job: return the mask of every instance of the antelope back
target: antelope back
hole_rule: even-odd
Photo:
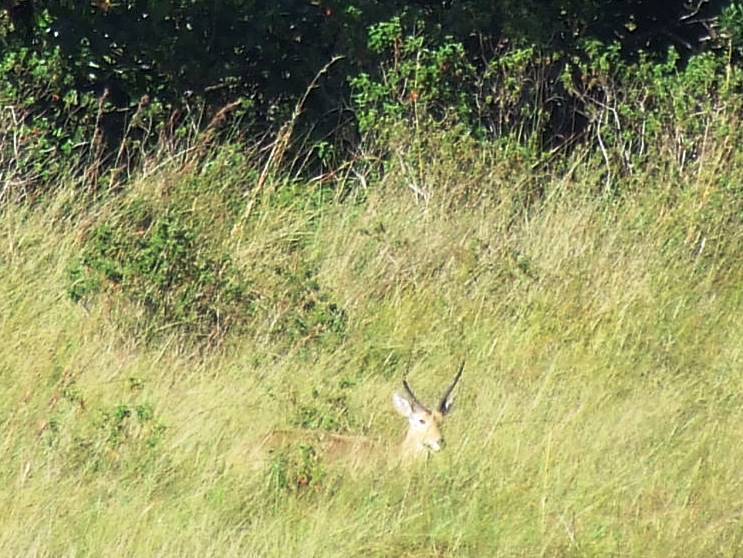
[[[356,467],[369,461],[373,461],[373,456],[378,452],[380,444],[367,436],[359,435],[344,435],[319,430],[297,429],[277,429],[269,432],[262,437],[259,442],[251,447],[244,447],[232,453],[228,460],[230,465],[240,468],[247,466],[250,470],[259,470],[265,467],[278,455],[285,451],[298,448],[302,446],[311,447],[317,455],[319,460],[325,463],[342,463]]]
[[[317,450],[321,460],[329,462],[342,462],[356,466],[377,462],[378,457],[390,454],[390,445],[365,436],[345,435],[315,430],[296,429],[272,430],[260,439],[258,443],[248,448],[239,448],[228,455],[228,464],[233,465],[247,465],[252,469],[259,469],[266,465],[276,453],[286,448],[299,445],[308,445]],[[444,448],[444,440],[441,427],[444,420],[451,410],[453,402],[452,393],[462,374],[464,364],[463,362],[453,381],[445,392],[436,409],[432,410],[420,403],[407,381],[403,380],[404,393],[394,393],[393,404],[398,413],[407,419],[408,425],[406,436],[399,448],[400,457],[405,461],[417,458],[425,457]]]

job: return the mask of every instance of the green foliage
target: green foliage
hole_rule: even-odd
[[[232,118],[244,132],[263,132],[283,125],[319,70],[337,54],[346,60],[325,75],[302,105],[303,116],[296,126],[316,138],[347,148],[353,124],[347,115],[335,116],[348,97],[350,80],[362,131],[380,127],[379,119],[407,117],[427,110],[439,118],[454,115],[479,129],[500,135],[517,127],[524,135],[528,126],[515,124],[512,115],[527,112],[532,126],[550,142],[566,134],[546,125],[545,111],[559,115],[559,108],[543,106],[554,93],[543,86],[547,76],[531,71],[545,65],[525,60],[532,48],[541,53],[535,58],[571,55],[583,40],[620,41],[622,60],[634,59],[639,51],[664,52],[671,45],[698,48],[706,31],[702,23],[716,18],[719,7],[706,1],[695,7],[694,18],[685,17],[693,8],[684,2],[670,7],[644,2],[617,4],[609,9],[594,0],[549,1],[475,0],[432,2],[358,0],[340,5],[333,1],[299,2],[281,0],[268,10],[254,0],[146,2],[86,2],[14,0],[0,11],[0,99],[15,116],[0,125],[4,134],[14,128],[14,142],[2,142],[4,160],[12,160],[11,151],[21,145],[28,147],[21,159],[13,153],[24,177],[50,185],[60,169],[43,163],[52,154],[84,157],[96,185],[106,166],[126,166],[141,156],[140,148],[156,143],[161,135],[177,136],[194,132],[184,124],[184,113],[197,128]],[[719,19],[733,50],[738,44],[739,4],[733,2]],[[522,68],[503,79],[499,69],[518,59]],[[225,113],[218,112],[234,100],[242,100]],[[327,166],[327,148],[318,158]]]
[[[296,273],[276,269],[286,286],[285,301],[292,310],[287,314],[285,318],[277,323],[274,329],[274,333],[288,340],[297,340],[322,337],[329,341],[341,342],[344,337],[347,325],[347,317],[345,311],[332,300],[331,296],[320,287],[311,270],[307,269],[301,270]]]
[[[472,102],[477,110],[477,133],[479,137],[498,138],[511,147],[520,146],[527,149],[522,154],[532,158],[540,156],[564,137],[580,133],[579,116],[582,107],[569,104],[564,97],[564,91],[557,76],[565,64],[565,54],[558,51],[552,52],[530,45],[517,48],[505,48],[489,59],[478,77],[476,93]]]
[[[92,473],[100,469],[121,467],[126,464],[141,467],[152,459],[157,459],[160,455],[160,446],[166,431],[166,426],[156,417],[152,405],[145,403],[133,405],[118,404],[108,408],[104,407],[93,413],[90,424],[76,435],[68,459],[78,467]]]
[[[641,53],[637,62],[627,62],[621,57],[619,44],[606,45],[593,41],[585,44],[580,55],[575,55],[563,70],[562,82],[569,96],[578,101],[585,111],[587,136],[600,151],[605,163],[604,176],[607,185],[619,174],[629,173],[634,166],[645,162],[668,158],[664,152],[668,151],[681,170],[692,159],[700,155],[710,134],[727,137],[731,132],[719,117],[720,112],[736,113],[741,107],[739,92],[743,84],[743,75],[728,66],[724,57],[711,53],[704,53],[690,59],[682,71],[678,69],[679,54],[670,49],[665,60],[658,62]],[[663,139],[675,137],[672,145]]]
[[[118,450],[136,438],[146,447],[153,448],[158,445],[166,428],[156,420],[152,405],[144,403],[135,405],[119,404],[109,409],[103,409],[99,411],[98,416],[94,423],[96,430],[101,433],[103,445],[109,449]]]
[[[300,443],[283,448],[274,454],[268,467],[267,474],[269,485],[280,496],[286,493],[299,494],[311,489],[320,490],[327,474],[320,460],[317,449],[312,445]]]
[[[681,167],[700,150],[705,130],[726,134],[712,126],[721,106],[734,112],[740,102],[738,94],[743,83],[740,73],[729,66],[726,56],[709,51],[690,58],[680,71],[680,55],[672,48],[662,61],[641,50],[634,60],[626,60],[618,41],[607,45],[597,40],[583,40],[569,57],[558,52],[548,53],[533,46],[503,49],[480,69],[470,63],[463,45],[449,39],[437,45],[418,27],[419,35],[407,34],[399,17],[370,28],[369,47],[383,59],[378,76],[362,73],[350,81],[360,129],[387,147],[396,143],[396,135],[412,148],[396,149],[397,156],[408,150],[412,159],[407,163],[415,176],[413,182],[422,191],[422,169],[430,165],[420,155],[430,150],[425,145],[431,142],[430,122],[446,122],[449,129],[456,127],[479,138],[493,138],[510,146],[523,146],[525,156],[537,163],[557,140],[570,147],[576,140],[593,145],[605,162],[604,179],[608,185],[617,174],[628,172],[632,166],[657,156],[656,149],[669,149],[659,139],[669,133],[676,134],[675,156]]]
[[[349,390],[355,386],[354,382],[344,381],[339,383],[337,387],[330,389],[326,387],[320,388],[314,388],[311,392],[309,402],[303,400],[293,405],[293,412],[290,422],[293,426],[313,430],[319,430],[335,432],[352,432],[357,425],[351,413],[349,403]]]
[[[241,278],[227,256],[202,233],[201,224],[186,211],[177,207],[168,207],[160,211],[144,200],[136,200],[117,221],[99,223],[87,236],[80,256],[70,269],[69,295],[75,302],[103,293],[116,303],[125,302],[133,306],[138,317],[131,324],[135,332],[147,338],[155,337],[163,330],[174,330],[205,339],[209,343],[217,342],[233,327],[244,323],[251,313],[252,299],[248,285]]]
[[[93,95],[77,90],[72,77],[66,69],[63,54],[58,46],[45,51],[39,51],[25,46],[14,50],[6,50],[0,57],[0,103],[5,107],[0,118],[0,160],[13,162],[9,166],[17,177],[23,177],[25,181],[47,183],[70,167],[69,157],[79,157],[82,148],[90,148],[88,131],[94,126],[97,104]]]
[[[743,60],[743,4],[736,2],[731,2],[722,12],[720,16],[720,25],[724,39],[727,43],[727,46],[736,57],[737,61]]]
[[[474,68],[468,60],[463,45],[448,37],[439,45],[429,45],[424,30],[417,28],[417,34],[405,34],[399,17],[369,28],[369,49],[387,61],[382,63],[378,78],[362,72],[350,80],[359,126],[362,133],[383,130],[392,123],[401,120],[414,120],[420,112],[421,116],[437,115],[440,119],[454,113],[466,123],[471,115],[471,106],[468,100],[472,89],[474,74]]]
[[[269,323],[268,335],[287,348],[307,349],[316,345],[327,347],[339,346],[346,339],[348,330],[348,316],[346,311],[336,300],[334,294],[318,281],[318,268],[311,259],[297,257],[303,249],[301,242],[292,241],[280,248],[281,252],[276,254],[278,261],[267,261],[261,265],[265,275],[261,281],[262,287],[259,303],[260,313]]]
[[[141,400],[139,393],[142,388],[130,386],[130,402],[111,405],[98,405],[90,409],[82,390],[73,382],[67,382],[60,388],[61,394],[55,405],[55,412],[42,423],[41,437],[49,451],[62,461],[65,467],[80,472],[94,474],[110,470],[128,469],[132,471],[140,470],[161,457],[161,444],[168,429],[159,417],[151,403]]]

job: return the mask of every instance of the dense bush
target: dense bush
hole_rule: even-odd
[[[239,275],[227,255],[202,232],[201,224],[186,211],[171,207],[160,210],[152,204],[140,199],[131,204],[128,210],[96,225],[87,236],[81,255],[70,269],[69,296],[76,301],[102,294],[111,297],[115,306],[124,302],[134,306],[121,313],[136,333],[150,339],[166,331],[182,332],[204,338],[210,343],[218,342],[231,327],[245,323],[251,314],[252,298],[249,286]]]
[[[543,194],[539,172],[573,171],[570,149],[583,143],[595,192],[612,197],[633,186],[630,177],[638,166],[666,165],[659,172],[680,174],[716,140],[733,154],[743,81],[735,62],[740,50],[741,6],[731,3],[719,20],[719,34],[707,51],[688,57],[694,49],[660,51],[652,40],[633,50],[637,35],[615,32],[620,22],[646,25],[638,14],[652,12],[652,2],[600,13],[593,2],[536,3],[530,17],[507,2],[464,2],[447,5],[395,3],[389,10],[371,0],[348,6],[282,4],[275,10],[261,10],[257,2],[233,0],[217,8],[209,2],[86,4],[19,2],[32,11],[6,10],[0,37],[4,49],[0,63],[0,99],[7,108],[0,114],[0,150],[5,180],[0,200],[18,184],[50,183],[62,173],[84,172],[98,188],[100,175],[112,167],[109,184],[128,180],[149,143],[167,152],[184,169],[175,186],[167,185],[156,195],[134,193],[118,210],[99,219],[84,234],[84,246],[70,273],[69,295],[75,300],[106,298],[146,339],[172,329],[214,342],[232,328],[255,318],[268,336],[294,346],[319,342],[334,347],[348,338],[348,311],[318,279],[317,263],[296,256],[298,235],[275,247],[276,263],[261,260],[260,289],[253,288],[253,274],[234,267],[223,240],[256,225],[253,219],[282,208],[290,219],[299,214],[309,230],[329,199],[364,187],[367,175],[408,186],[426,204],[443,183],[450,207],[511,199],[514,214]],[[239,138],[212,158],[209,151],[214,131],[231,115],[242,119],[242,132],[283,124],[269,150],[252,150]],[[322,120],[327,108],[339,109],[348,94],[361,138],[354,139],[354,161],[334,156],[334,137],[324,135]],[[337,52],[350,55],[324,73],[300,106],[324,141],[290,144],[302,111],[289,112],[321,68]],[[333,169],[309,189],[297,178],[275,180],[274,172],[288,161],[297,175],[310,168],[309,159]],[[506,194],[496,183],[512,173],[529,178]],[[561,33],[575,31],[569,39],[550,41],[544,30]],[[460,166],[440,162],[431,155],[441,149]],[[487,153],[490,159],[472,160],[472,153]],[[610,28],[617,41],[606,43]],[[222,103],[242,98],[217,112]]]
[[[724,32],[718,32],[719,3],[703,2],[694,8],[680,2],[670,10],[666,3],[648,0],[607,6],[594,0],[533,1],[523,2],[477,0],[432,2],[357,0],[350,4],[323,0],[307,3],[284,0],[266,5],[256,0],[149,2],[84,2],[13,0],[0,13],[0,101],[12,111],[12,119],[3,114],[3,136],[13,131],[13,141],[3,141],[2,159],[18,161],[22,175],[48,182],[58,169],[43,162],[51,155],[83,156],[97,182],[101,166],[123,166],[137,154],[139,145],[175,131],[185,120],[203,128],[216,113],[236,119],[242,129],[254,133],[283,125],[319,70],[337,55],[346,57],[327,72],[301,106],[305,116],[300,129],[319,139],[341,129],[332,139],[347,148],[356,117],[344,108],[352,81],[362,131],[386,114],[410,113],[419,103],[473,122],[478,130],[500,135],[521,128],[524,111],[548,135],[547,143],[574,133],[583,106],[556,102],[550,84],[566,58],[581,50],[583,40],[618,41],[617,57],[636,60],[639,52],[664,53],[670,44],[684,50],[684,58],[709,46],[740,52],[740,6],[733,3],[720,20]],[[18,145],[32,146],[31,155],[18,158]],[[710,32],[714,40],[702,42]]]

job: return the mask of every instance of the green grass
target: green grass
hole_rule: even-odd
[[[465,166],[433,158],[437,188],[427,204],[417,203],[401,167],[342,201],[319,200],[311,186],[282,187],[258,202],[245,221],[238,212],[214,210],[212,233],[256,294],[256,310],[245,326],[227,334],[220,349],[206,352],[177,332],[146,340],[123,328],[115,292],[78,305],[68,298],[70,266],[80,252],[91,224],[110,217],[144,192],[170,207],[173,184],[183,183],[196,208],[222,207],[214,194],[226,180],[239,192],[240,176],[194,169],[167,170],[140,179],[123,194],[87,207],[61,192],[39,207],[8,204],[2,209],[0,255],[0,554],[6,556],[227,556],[743,556],[743,227],[741,223],[740,160],[710,155],[680,177],[664,176],[661,164],[634,172],[623,195],[606,199],[588,161],[571,174],[532,174],[484,152]],[[253,447],[267,431],[312,419],[334,430],[398,441],[406,428],[392,410],[391,397],[405,371],[421,397],[432,401],[450,380],[461,357],[468,359],[454,410],[446,425],[447,450],[426,463],[401,468],[382,458],[356,470],[319,459],[308,482],[295,483],[304,464],[292,460],[277,477],[277,461],[257,470],[232,458]],[[327,321],[332,308],[344,311],[341,323]],[[538,183],[544,194],[538,200],[524,193]]]

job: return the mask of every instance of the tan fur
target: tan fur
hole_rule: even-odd
[[[367,436],[359,435],[346,435],[317,430],[273,430],[264,436],[260,443],[255,449],[252,457],[257,463],[262,464],[273,455],[287,448],[304,444],[314,448],[324,462],[344,462],[351,465],[357,465],[366,461],[376,452],[380,449],[380,442]]]
[[[279,451],[301,444],[311,446],[324,462],[341,462],[355,467],[375,462],[379,459],[408,462],[424,459],[430,455],[443,449],[444,443],[441,427],[446,414],[450,410],[452,402],[452,392],[462,373],[463,363],[454,381],[445,393],[437,410],[430,410],[418,401],[407,382],[403,382],[406,394],[394,393],[393,404],[398,413],[408,420],[408,429],[404,439],[395,452],[391,445],[363,435],[346,435],[316,430],[294,429],[274,430],[265,435],[257,445],[245,452],[233,453],[229,461],[234,464],[241,462],[249,464],[253,468],[261,468]]]

